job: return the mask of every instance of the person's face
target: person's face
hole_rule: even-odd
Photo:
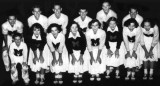
[[[62,9],[59,5],[55,5],[53,10],[55,13],[55,15],[60,16]]]
[[[19,46],[21,42],[21,37],[17,36],[14,38],[14,40],[17,46]]]
[[[108,2],[104,2],[102,5],[102,9],[103,9],[105,13],[109,13],[108,12],[111,6],[110,5]]]
[[[85,18],[87,16],[87,12],[86,9],[81,9],[79,13],[79,15],[83,18]]]
[[[96,33],[99,28],[99,26],[98,22],[93,22],[95,23],[92,23],[91,27],[94,32]]]
[[[132,18],[136,18],[136,16],[138,13],[136,9],[131,9],[129,13],[131,17]]]
[[[147,31],[149,31],[151,27],[151,26],[150,22],[144,22],[144,29]]]
[[[13,16],[9,16],[8,21],[12,26],[15,24],[16,20],[15,16],[11,15]]]
[[[130,25],[128,27],[130,31],[133,31],[135,27],[135,23],[130,23]]]
[[[72,24],[71,27],[71,32],[74,34],[76,34],[78,30],[77,24]]]
[[[41,13],[40,8],[34,8],[32,12],[36,19],[38,20],[40,16]]]
[[[40,34],[40,29],[38,28],[34,28],[33,33],[37,38]]]
[[[56,37],[57,36],[59,32],[57,28],[58,27],[52,27],[51,29],[51,33],[54,34],[52,35]]]
[[[109,27],[112,29],[110,30],[114,30],[116,26],[116,21],[110,21],[109,23]]]

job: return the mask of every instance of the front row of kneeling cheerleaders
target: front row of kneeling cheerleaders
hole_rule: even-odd
[[[157,25],[152,24],[152,23],[149,19],[143,20],[142,27],[138,26],[137,20],[131,19],[127,20],[124,25],[123,33],[119,26],[116,18],[112,17],[107,21],[109,22],[103,24],[104,30],[101,29],[101,23],[97,20],[92,20],[89,24],[89,28],[87,32],[83,33],[78,24],[74,22],[70,25],[70,28],[65,37],[61,31],[61,26],[56,24],[52,24],[48,27],[47,32],[47,37],[46,35],[43,30],[44,30],[40,24],[36,23],[31,27],[31,31],[29,35],[30,42],[27,47],[30,47],[28,64],[33,72],[36,72],[36,77],[35,84],[44,84],[44,69],[48,70],[49,68],[52,73],[55,73],[55,77],[54,84],[58,83],[62,84],[63,82],[62,77],[62,73],[67,71],[74,74],[74,78],[73,82],[75,83],[77,82],[82,83],[82,74],[87,71],[91,74],[90,80],[92,81],[96,78],[97,82],[101,80],[100,74],[104,73],[106,70],[106,78],[110,78],[110,74],[113,70],[113,68],[116,68],[116,74],[115,78],[120,78],[119,73],[119,66],[124,64],[125,68],[127,68],[127,75],[124,80],[129,80],[130,75],[132,80],[135,80],[135,68],[141,66],[142,62],[144,62],[144,75],[143,79],[147,79],[147,65],[150,63],[149,79],[153,79],[153,66],[155,61],[158,61],[160,45],[159,44],[159,33]]]

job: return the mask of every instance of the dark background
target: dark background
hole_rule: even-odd
[[[31,14],[32,9],[31,9],[34,4],[38,4],[41,6],[42,14],[46,15],[47,17],[51,15],[53,12],[51,9],[54,3],[60,3],[63,9],[63,11],[62,12],[69,16],[69,21],[70,21],[74,20],[72,19],[78,16],[78,9],[82,7],[85,8],[87,8],[88,12],[88,14],[91,18],[95,18],[98,11],[101,10],[101,5],[104,0],[0,0],[0,25],[7,20],[7,13],[10,11],[15,11],[17,14],[18,19],[22,21],[25,27],[24,29],[27,29],[27,19],[32,13]],[[128,14],[128,8],[133,5],[134,5],[138,8],[139,12],[139,14],[143,16],[144,17],[150,17],[156,20],[158,25],[159,25],[160,17],[160,1],[158,0],[109,0],[111,3],[112,8],[118,15],[119,20],[121,21],[124,16]],[[10,77],[5,75],[7,74],[5,71],[3,63],[2,58],[0,57],[0,86],[3,86],[1,83],[3,83],[9,79]],[[0,29],[0,43],[2,46],[2,40],[3,38]],[[1,50],[0,52],[1,55]],[[1,46],[0,48],[1,49]]]

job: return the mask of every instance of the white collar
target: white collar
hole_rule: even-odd
[[[111,30],[110,26],[109,28],[108,26],[107,31],[113,32],[118,31],[118,27],[116,26],[114,30]]]
[[[36,37],[33,33],[32,38],[32,39],[39,40],[41,40],[41,36],[39,35],[37,39]]]
[[[78,31],[76,34],[76,36],[74,36],[70,31],[69,36],[68,38],[72,38],[76,39],[77,37],[81,37]]]

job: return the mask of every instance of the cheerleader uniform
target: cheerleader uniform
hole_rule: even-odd
[[[15,26],[11,26],[9,22],[8,21],[2,24],[2,33],[3,35],[7,35],[7,41],[8,45],[7,43],[8,47],[9,47],[13,40],[12,41],[12,37],[14,33],[14,32],[23,33],[23,24],[18,20],[17,19],[14,25]],[[3,51],[2,57],[3,59],[6,70],[7,71],[11,70],[10,69],[9,64],[10,66],[10,63],[7,51]],[[5,46],[5,42],[3,40],[3,48]]]
[[[127,68],[131,69],[141,65],[139,54],[140,54],[139,47],[140,47],[139,42],[140,41],[141,29],[138,27],[133,29],[133,31],[131,31],[127,28],[129,27],[124,27],[123,30],[123,38],[125,46],[125,52],[126,54],[128,50],[129,51],[131,56],[133,51],[134,50],[137,55],[137,59],[133,57],[129,57],[125,58],[124,64],[125,68]],[[127,75],[126,80],[128,80],[130,75],[130,71],[127,71]],[[134,80],[135,78],[134,79],[135,72],[132,72],[132,78],[130,79]]]
[[[145,56],[145,52],[143,48],[141,46],[140,49],[140,54],[141,52],[140,57],[141,61],[146,61],[144,62],[148,61],[152,62],[156,61],[157,63],[159,56],[160,58],[160,54],[158,53],[160,53],[160,49],[159,36],[158,26],[154,26],[152,29],[151,27],[149,31],[147,31],[143,28],[141,28],[142,30],[141,41],[141,45],[144,46],[145,45],[148,52],[149,52],[151,47],[154,47],[152,53],[153,51],[153,57],[146,58]],[[147,79],[147,71],[148,73],[147,69],[144,69],[144,75],[143,79]],[[148,79],[154,79],[152,77],[153,73],[153,69],[151,67],[150,69],[150,78]]]
[[[74,73],[74,75],[75,73],[74,78],[80,77],[78,78],[82,78],[82,75],[81,74],[87,71],[86,59],[87,59],[84,54],[84,53],[86,49],[86,40],[85,35],[81,32],[77,32],[75,37],[72,33],[73,32],[69,32],[69,34],[67,34],[66,42],[66,46],[69,54],[69,60],[70,60],[68,71],[70,73]],[[72,57],[71,54],[75,54],[74,55],[77,60],[74,65],[73,65],[71,61],[72,61]],[[84,55],[83,56],[84,63],[82,64],[80,64],[80,61],[78,61],[80,58],[80,54]],[[76,83],[76,80],[74,80],[72,81]],[[81,83],[81,80],[78,81]]]
[[[46,57],[48,59],[47,64],[48,66],[49,64],[51,72],[56,74],[55,78],[57,79],[58,78],[62,78],[62,76],[57,74],[60,74],[58,73],[66,72],[68,68],[68,61],[69,63],[68,58],[68,54],[67,50],[65,46],[65,39],[64,35],[60,32],[56,38],[51,34],[53,33],[48,33],[47,36],[47,45],[45,45],[44,50],[45,55],[43,56]],[[61,66],[59,63],[54,65],[53,67],[52,62],[53,58],[52,53],[53,52],[55,51],[56,60],[60,59],[59,58],[59,53],[62,53],[62,59],[63,63]],[[63,83],[61,80],[60,83]],[[54,83],[58,83],[56,82],[58,81],[54,82]]]
[[[84,33],[87,31],[88,26],[89,22],[93,19],[91,18],[87,16],[86,16],[84,20],[82,20],[81,16],[78,17],[73,20],[76,22],[77,22]]]
[[[42,70],[40,69],[48,69],[47,63],[46,62],[47,58],[44,56],[45,54],[43,50],[44,50],[44,47],[46,43],[46,37],[44,36],[39,35],[37,38],[34,34],[31,36],[30,35],[30,40],[29,44],[30,48],[29,55],[28,64],[33,72],[38,72]],[[39,57],[40,55],[40,49],[42,51],[43,59],[44,57],[44,62],[42,63],[41,64],[40,60],[36,62],[36,64],[33,63],[33,58],[34,60],[35,56],[33,52],[34,51],[38,52],[37,53],[37,58],[40,59]],[[42,81],[44,78],[44,74],[42,74],[36,73],[36,79],[42,78],[41,79],[42,82],[39,82],[43,84],[43,81]],[[38,81],[37,82],[38,84]]]
[[[110,69],[105,72],[109,72],[106,74],[109,75],[109,74],[112,69],[112,67],[118,67],[123,64],[124,54],[124,43],[122,41],[122,35],[120,31],[119,32],[117,25],[114,30],[110,30],[112,29],[109,27],[107,28],[106,35],[107,33],[106,42],[105,44],[107,49],[110,49],[113,53],[113,55],[111,57],[107,56],[106,59],[106,65],[110,67]],[[119,51],[119,57],[115,57],[115,53],[114,53],[116,50],[117,48]],[[118,78],[119,71],[120,70],[116,70],[116,75]]]
[[[10,46],[9,54],[11,61],[12,64],[16,64],[15,65],[11,67],[11,78],[13,82],[14,83],[18,81],[18,72],[16,67],[17,67],[19,63],[22,67],[22,77],[25,83],[28,84],[30,80],[29,77],[28,71],[28,67],[23,65],[22,63],[25,62],[27,63],[27,51],[28,53],[27,45],[23,42],[20,43],[20,47],[19,45],[18,47],[14,41]]]
[[[62,26],[62,33],[65,34],[66,34],[66,30],[68,30],[66,28],[68,24],[68,16],[62,13],[61,14],[60,18],[58,18],[54,15],[56,14],[52,14],[48,19],[48,26],[53,23],[55,23]]]
[[[89,52],[91,52],[92,50],[93,56],[93,57],[96,61],[99,48],[101,51],[102,49],[100,57],[102,62],[101,61],[101,65],[99,62],[93,62],[91,65],[89,61],[89,72],[92,76],[90,79],[93,80],[95,79],[92,77],[96,75],[98,78],[99,76],[99,74],[104,73],[105,69],[104,57],[105,59],[106,55],[105,57],[106,54],[105,53],[107,52],[105,46],[104,48],[105,44],[106,35],[105,31],[101,30],[103,29],[98,29],[96,34],[94,33],[92,29],[90,29],[86,32],[87,46]],[[89,56],[90,58],[88,59],[91,59],[90,54]]]

